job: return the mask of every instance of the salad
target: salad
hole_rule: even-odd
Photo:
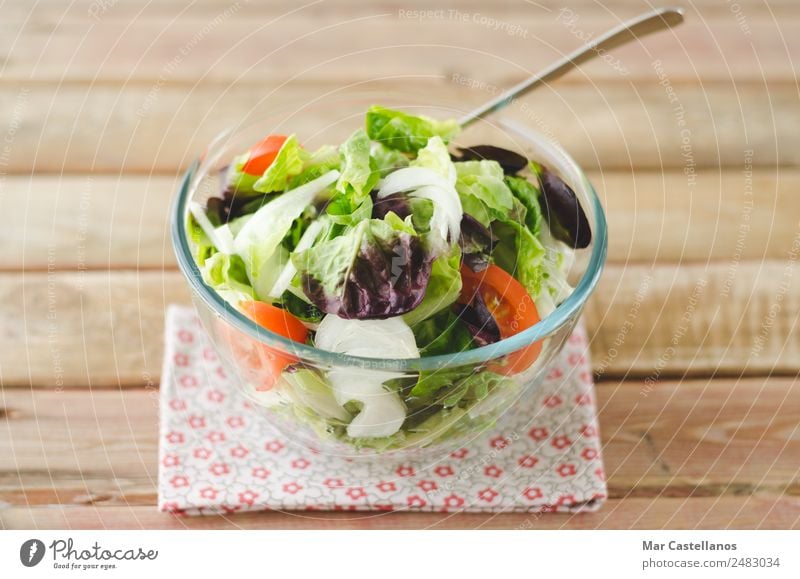
[[[566,278],[576,250],[591,244],[590,224],[571,188],[547,168],[514,152],[489,145],[447,149],[461,129],[455,120],[438,120],[372,105],[367,112],[365,124],[340,145],[307,150],[296,135],[270,135],[232,160],[220,175],[221,193],[189,207],[188,225],[194,256],[205,283],[235,308],[267,330],[323,350],[368,358],[410,358],[451,354],[491,344],[520,332],[551,313],[573,290]],[[255,341],[227,325],[218,329],[238,368],[244,370],[249,393],[258,403],[287,412],[322,435],[359,447],[387,449],[424,445],[478,425],[490,426],[492,410],[519,390],[517,376],[533,366],[541,351],[541,341],[485,365],[406,374],[362,367],[318,368]]]

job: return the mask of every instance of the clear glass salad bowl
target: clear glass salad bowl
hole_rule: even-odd
[[[477,437],[515,411],[518,401],[532,393],[548,373],[548,368],[575,327],[585,303],[596,286],[606,258],[607,236],[605,216],[597,195],[581,169],[559,145],[521,123],[509,120],[487,120],[463,131],[449,146],[495,145],[516,151],[545,166],[572,187],[592,227],[592,243],[578,252],[568,277],[575,290],[553,311],[527,329],[492,344],[452,354],[395,359],[388,350],[383,358],[365,358],[326,351],[290,340],[253,322],[205,284],[195,261],[186,222],[191,201],[203,203],[220,189],[220,171],[239,153],[272,132],[296,133],[305,144],[339,143],[363,121],[363,113],[373,101],[391,106],[384,94],[379,99],[349,99],[345,102],[313,104],[263,120],[249,121],[218,136],[184,175],[172,209],[171,230],[178,264],[191,289],[195,307],[230,378],[255,408],[263,412],[273,427],[290,440],[314,451],[348,457],[387,455],[394,457],[449,452]],[[347,435],[348,416],[327,397],[319,395],[320,380],[348,380],[354,383],[364,379],[381,381],[385,388],[404,393],[408,415],[401,431],[390,437],[354,439]],[[422,378],[459,384],[464,376],[484,375],[462,392],[447,390],[452,399],[440,398],[433,404],[417,404],[406,394]],[[265,391],[259,384],[276,382],[280,377],[270,375],[276,358],[293,362],[306,376],[283,373],[279,386]],[[395,107],[440,118],[457,117],[463,112],[455,108],[408,107],[407,101]],[[473,388],[483,389],[480,396],[474,396]]]

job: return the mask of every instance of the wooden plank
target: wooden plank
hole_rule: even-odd
[[[797,329],[800,306],[795,260],[683,266],[608,265],[599,288],[584,310],[596,373],[602,377],[633,375],[656,381],[667,376],[724,374],[795,373],[800,369],[800,333]],[[162,353],[163,312],[168,303],[188,303],[188,289],[179,272],[97,272],[8,274],[0,278],[0,384],[9,387],[141,386],[158,379]]]
[[[800,201],[796,193],[800,188],[800,173],[790,169],[777,170],[773,169],[755,170],[709,168],[698,172],[697,185],[693,188],[688,186],[686,176],[680,171],[594,171],[588,175],[603,203],[609,225],[609,263],[622,263],[659,264],[665,263],[754,261],[785,258],[800,230]]]
[[[0,383],[6,385],[45,384],[55,388],[94,385],[144,385],[158,380],[161,364],[164,309],[168,303],[188,302],[188,288],[177,272],[81,272],[66,274],[41,272],[5,275],[0,282],[3,303],[0,307],[2,344],[11,348],[0,355]]]
[[[798,379],[771,378],[735,379],[717,379],[708,380],[672,381],[653,385],[641,380],[601,383],[596,388],[604,456],[611,497],[688,497],[765,494],[800,496],[800,431],[797,426],[800,415],[800,394],[797,390]]]
[[[178,179],[162,176],[35,176],[7,177],[0,192],[5,210],[18,218],[9,221],[0,231],[0,244],[4,249],[0,258],[0,269],[15,270],[32,270],[145,269],[175,267],[175,260],[169,236],[170,206],[178,186]]]
[[[110,19],[101,23],[90,17],[33,19],[23,24],[9,20],[0,26],[0,57],[6,62],[3,81],[155,82],[159,79],[194,83],[198,79],[230,83],[249,75],[274,84],[296,77],[301,80],[362,81],[381,76],[422,75],[452,75],[477,76],[485,82],[507,87],[525,73],[538,70],[582,43],[583,34],[598,34],[617,23],[620,15],[587,15],[578,8],[546,11],[532,6],[526,12],[511,13],[486,6],[477,11],[443,9],[422,20],[406,7],[389,10],[363,9],[350,14],[309,12],[253,17],[259,8],[251,2],[236,10],[174,19],[160,18]],[[747,19],[746,29],[730,14],[708,20],[693,18],[674,33],[661,34],[613,51],[613,60],[591,62],[559,82],[653,80],[653,60],[660,59],[674,82],[754,81],[795,82],[795,67],[790,56],[800,50],[800,19],[789,17],[776,21],[770,16]],[[141,38],[150,39],[143,48]]]
[[[173,176],[180,167],[188,166],[217,133],[232,126],[248,125],[271,110],[298,111],[279,115],[260,132],[281,131],[297,132],[305,142],[341,142],[359,123],[366,105],[379,100],[390,106],[437,104],[439,116],[456,115],[485,100],[491,91],[470,89],[447,78],[381,80],[345,89],[346,83],[291,83],[283,86],[257,82],[187,85],[169,83],[148,85],[64,84],[56,90],[48,83],[26,83],[20,86],[0,85],[0,99],[9,103],[8,150],[3,157],[5,173],[140,173],[165,172]],[[558,140],[586,169],[675,168],[691,173],[702,167],[796,165],[800,160],[800,116],[796,115],[797,91],[794,85],[771,86],[712,84],[671,86],[676,102],[655,76],[644,84],[559,85],[538,92],[506,109],[508,117]],[[477,125],[459,136],[458,143],[470,145],[489,138],[487,125]],[[498,139],[496,131],[493,140],[498,144],[513,145],[510,136]],[[320,98],[315,107],[298,106]]]
[[[43,392],[35,394],[30,391],[0,391],[0,399],[7,428],[1,431],[2,457],[1,478],[5,496],[0,500],[10,502],[22,499],[21,503],[82,503],[81,494],[96,499],[105,493],[117,498],[124,495],[126,503],[144,488],[152,503],[157,474],[158,432],[158,393],[156,389],[100,392],[84,391]]]
[[[574,515],[554,514],[541,515],[508,513],[488,514],[395,513],[314,513],[312,517],[302,513],[261,513],[206,517],[184,517],[160,513],[152,506],[88,507],[63,507],[33,508],[19,507],[0,509],[0,528],[9,529],[259,529],[286,530],[311,529],[316,530],[349,529],[353,530],[404,529],[503,529],[513,530],[534,529],[548,530],[641,529],[800,529],[800,499],[768,497],[726,497],[721,499],[698,498],[688,499],[665,498],[611,500],[600,512]]]
[[[754,170],[751,175],[739,170],[706,169],[699,172],[696,190],[688,193],[686,176],[681,171],[595,171],[588,174],[606,207],[610,233],[609,261],[613,263],[656,263],[783,259],[798,231],[800,172],[793,170]],[[2,187],[6,211],[21,218],[8,221],[0,231],[0,270],[46,270],[48,266],[59,271],[75,269],[170,268],[176,266],[169,238],[169,211],[178,180],[164,176],[44,176],[8,177]]]
[[[718,379],[707,381],[665,382],[652,389],[641,383],[608,382],[597,385],[597,399],[610,497],[620,499],[645,499],[771,495],[800,496],[800,437],[796,436],[800,397],[796,381],[778,378],[742,380]],[[0,407],[8,427],[0,432],[0,501],[12,505],[155,505],[156,498],[158,432],[156,391],[143,389],[123,391],[66,390],[61,392],[0,390]]]
[[[133,18],[162,18],[180,16],[214,16],[233,5],[247,5],[248,13],[255,17],[275,16],[294,10],[302,9],[301,14],[310,16],[335,14],[345,17],[368,12],[396,12],[401,9],[412,10],[431,9],[430,3],[423,0],[374,0],[367,5],[359,0],[325,0],[299,3],[291,0],[274,0],[270,2],[256,2],[228,0],[195,0],[189,4],[182,0],[164,0],[157,2],[132,1],[99,3],[94,0],[76,0],[68,4],[55,0],[38,0],[34,6],[21,2],[9,4],[6,10],[7,18],[22,19],[30,15],[34,18],[45,20],[50,19],[91,17],[101,22]],[[686,8],[690,18],[725,17],[735,20],[738,14],[747,19],[771,15],[782,16],[795,14],[793,0],[769,0],[768,4],[763,0],[738,0],[738,11],[732,11],[729,4],[716,0],[683,0],[672,3]],[[515,0],[493,3],[490,8],[484,0],[452,0],[436,7],[445,9],[454,8],[493,14],[524,15],[534,11],[547,13],[560,9],[564,3],[557,0],[536,0],[535,4],[521,0]],[[587,15],[604,15],[610,12],[620,17],[630,16],[653,8],[651,0],[605,0],[600,4],[594,0],[575,0],[569,3],[573,9]]]
[[[651,382],[657,382],[667,376],[704,375],[750,375],[763,373],[796,374],[800,368],[800,331],[800,295],[797,275],[800,240],[798,235],[785,260],[756,263],[731,261],[727,263],[672,266],[610,266],[604,274],[598,289],[587,304],[584,318],[590,333],[594,371],[599,376],[640,376]]]

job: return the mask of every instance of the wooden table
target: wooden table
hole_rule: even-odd
[[[0,269],[0,528],[208,528],[231,527],[288,528],[784,528],[800,526],[800,408],[799,257],[800,249],[800,105],[795,60],[800,57],[800,15],[795,0],[687,0],[687,25],[614,52],[615,61],[595,62],[513,107],[510,114],[557,138],[588,171],[609,212],[610,264],[585,316],[591,336],[610,500],[598,513],[573,516],[384,514],[368,515],[270,513],[219,518],[180,518],[156,512],[157,401],[164,305],[189,298],[168,242],[168,207],[180,172],[216,132],[274,100],[310,99],[355,82],[378,88],[402,86],[434,100],[459,98],[467,107],[579,44],[586,33],[600,31],[647,6],[644,0],[573,1],[573,14],[560,12],[554,0],[494,2],[467,0],[420,18],[423,0],[325,1],[314,4],[212,0],[119,1],[27,2],[4,4],[0,85],[4,110],[0,154]],[[472,89],[455,82],[461,77],[485,84]]]

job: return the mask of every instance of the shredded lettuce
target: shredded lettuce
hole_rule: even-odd
[[[525,156],[489,145],[475,145],[451,156],[447,144],[461,129],[455,120],[442,121],[376,106],[369,108],[364,129],[357,130],[338,146],[324,146],[311,153],[301,147],[295,135],[288,137],[262,176],[243,173],[249,153],[236,157],[226,171],[223,192],[204,206],[192,207],[187,226],[194,256],[205,282],[229,303],[258,299],[286,310],[312,330],[307,343],[349,356],[407,358],[450,355],[498,341],[501,337],[492,305],[476,298],[462,304],[462,267],[478,273],[493,263],[512,274],[532,297],[541,316],[546,316],[573,291],[567,280],[574,253],[563,243],[577,199],[567,186],[534,162],[528,165],[540,182],[516,175],[529,163]],[[519,381],[475,365],[403,374],[376,368],[312,368],[300,363],[287,366],[277,387],[268,392],[251,393],[253,399],[309,427],[318,434],[357,449],[370,448],[379,451],[421,447],[450,438],[472,435],[492,425],[496,415],[522,393]],[[551,211],[561,210],[556,220],[547,215],[548,203]],[[578,233],[582,244],[590,234],[582,229]]]
[[[430,356],[453,353],[463,351],[472,347],[472,337],[466,326],[454,312],[447,309],[417,324],[413,328],[416,341],[422,355]]]
[[[246,173],[242,170],[244,164],[248,161],[249,153],[245,153],[235,157],[225,173],[225,190],[231,194],[238,196],[246,196],[261,195],[254,188],[255,183],[259,178],[259,176]]]
[[[193,255],[198,265],[202,267],[207,259],[217,252],[216,248],[192,214],[190,212],[187,219],[187,232],[193,244]]]
[[[254,190],[261,193],[268,193],[285,190],[291,178],[301,173],[304,164],[303,160],[302,149],[295,135],[290,135],[282,145],[277,155],[261,177],[257,179],[253,185]]]
[[[541,230],[541,225],[543,217],[541,207],[538,198],[540,193],[539,188],[523,177],[511,176],[505,176],[505,182],[514,196],[526,209],[524,221],[529,230],[537,237]]]
[[[289,180],[288,189],[293,189],[318,178],[332,170],[339,170],[341,163],[340,155],[336,148],[330,145],[326,145],[321,147],[313,153],[309,155],[303,151],[304,164],[301,172]]]
[[[320,178],[280,195],[265,205],[249,218],[234,239],[234,250],[244,261],[249,279],[258,298],[264,300],[281,297],[268,295],[285,263],[285,256],[280,255],[286,251],[281,246],[281,242],[291,228],[295,219],[300,216],[317,195],[335,182],[339,175],[337,171],[330,171]]]
[[[503,387],[513,380],[505,376],[500,375],[487,370],[475,372],[473,368],[455,368],[444,370],[421,372],[418,381],[411,390],[409,395],[414,407],[425,406],[440,406],[444,408],[452,408],[459,405],[470,405],[486,398],[491,391],[498,387]]]
[[[451,187],[455,185],[457,177],[457,170],[455,165],[451,159],[450,155],[444,142],[438,135],[429,139],[425,147],[419,150],[416,158],[408,164],[412,167],[421,167],[429,169],[441,176]]]
[[[340,148],[341,162],[341,174],[336,187],[339,191],[355,200],[360,200],[367,196],[379,179],[379,174],[376,164],[370,158],[371,143],[364,130],[360,129],[354,132],[351,136]]]
[[[567,279],[568,273],[574,261],[574,250],[566,244],[555,239],[552,235],[547,223],[543,222],[540,235],[541,242],[545,250],[545,256],[542,263],[542,291],[534,299],[540,316],[549,315],[559,303],[566,299],[573,290]]]
[[[404,315],[404,320],[412,327],[440,311],[451,306],[456,300],[461,292],[462,284],[460,272],[461,252],[457,245],[451,249],[449,254],[441,255],[432,262],[430,278],[423,298],[419,305]]]
[[[337,195],[326,207],[326,213],[332,222],[339,225],[350,226],[355,226],[372,216],[373,204],[371,197],[367,196],[361,199],[355,199],[354,197],[346,195]]]
[[[201,272],[204,282],[211,287],[227,301],[235,304],[241,301],[254,299],[254,293],[248,279],[245,264],[238,255],[219,252],[207,258],[204,263]]]
[[[471,215],[484,225],[488,226],[490,221],[495,219],[508,220],[515,206],[513,194],[505,182],[502,169],[496,161],[481,160],[454,163],[458,176],[456,187],[463,203]]]
[[[369,138],[380,143],[389,148],[409,153],[414,153],[427,145],[429,139],[436,136],[441,137],[443,141],[447,142],[459,133],[460,127],[457,121],[453,119],[439,121],[423,116],[417,116],[375,105],[369,108],[366,117],[366,130]]]
[[[518,279],[534,299],[539,295],[542,289],[543,269],[545,254],[545,248],[524,224],[511,220],[505,222],[497,221],[493,224],[492,231],[500,240],[493,252],[495,263]]]
[[[309,408],[325,419],[333,419],[347,423],[352,417],[343,406],[337,402],[331,387],[326,380],[315,371],[307,368],[293,368],[292,371],[285,371],[282,375],[283,384],[280,385],[285,389],[285,393],[297,404]]]
[[[409,157],[400,151],[391,149],[379,142],[372,142],[371,149],[371,155],[374,161],[376,168],[381,175],[384,175],[390,171],[409,166]]]

